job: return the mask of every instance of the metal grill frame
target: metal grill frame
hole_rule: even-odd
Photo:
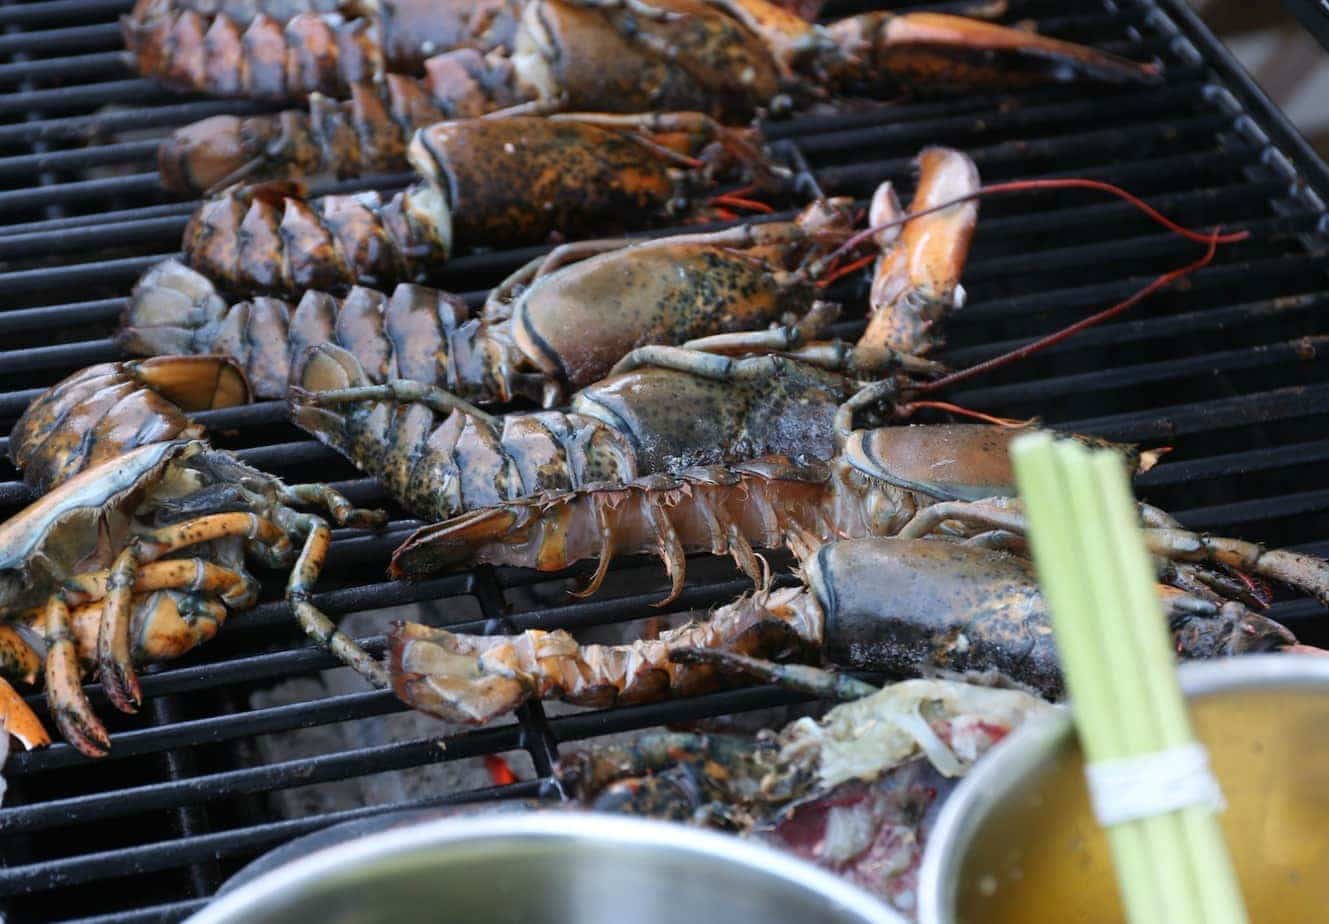
[[[113,758],[95,767],[65,744],[12,757],[5,771],[12,788],[0,815],[0,890],[13,920],[44,919],[53,902],[85,922],[175,921],[201,906],[238,862],[311,830],[404,807],[395,803],[284,821],[262,818],[261,798],[275,790],[489,753],[522,750],[546,778],[562,744],[614,732],[793,703],[799,696],[761,686],[654,705],[550,717],[538,705],[521,710],[515,723],[451,736],[445,752],[429,737],[275,764],[254,763],[244,745],[256,735],[402,711],[389,692],[367,691],[252,711],[236,705],[252,687],[333,667],[333,658],[304,644],[279,597],[279,579],[265,575],[265,603],[233,618],[212,646],[142,677],[148,715],[114,737]],[[1117,387],[1160,390],[1187,376],[1271,375],[1323,345],[1324,323],[1303,340],[1168,356],[1106,372],[1082,361],[1084,354],[1164,338],[1210,337],[1225,325],[1317,316],[1329,303],[1324,257],[1329,170],[1182,0],[1087,0],[1065,15],[1039,18],[1040,29],[1139,56],[1155,54],[1168,60],[1168,83],[1145,96],[1060,87],[1014,94],[1020,105],[1000,110],[988,98],[911,102],[899,108],[771,123],[767,135],[832,193],[890,174],[908,180],[908,158],[843,159],[841,151],[917,148],[939,136],[973,151],[984,174],[1060,157],[1121,156],[1107,177],[1128,187],[1240,163],[1248,175],[1218,187],[1224,209],[1259,211],[1247,225],[1260,237],[1300,243],[1220,263],[1191,279],[1187,296],[1215,294],[1222,304],[1139,317],[1085,334],[1039,361],[1055,373],[969,387],[955,399],[978,409],[1002,411]],[[0,102],[0,273],[0,290],[19,305],[0,307],[0,422],[11,422],[42,387],[78,367],[120,357],[109,338],[79,339],[78,328],[101,332],[121,313],[123,296],[67,301],[85,287],[126,290],[180,231],[194,203],[155,202],[156,173],[61,178],[150,159],[156,141],[135,139],[68,148],[70,138],[175,126],[211,114],[267,111],[261,103],[182,99],[131,76],[116,51],[104,51],[114,24],[67,25],[73,16],[102,16],[127,9],[124,0],[48,0],[0,6]],[[1130,294],[1149,278],[1153,261],[1183,263],[1188,246],[1139,228],[1121,203],[1096,203],[983,218],[966,285],[1062,265],[1068,278],[1093,255],[1141,269],[1118,278],[982,299],[966,309],[964,323],[1001,331],[997,339],[958,345],[945,359],[966,366],[1031,338],[1030,312],[1061,322]],[[641,591],[578,603],[510,609],[511,594],[549,579],[514,569],[483,568],[410,586],[381,579],[383,561],[414,523],[400,516],[381,534],[337,530],[330,567],[346,577],[314,599],[332,617],[419,601],[469,597],[481,616],[454,625],[461,631],[582,628],[640,619],[659,596],[660,571],[653,563],[633,559],[614,568]],[[1310,382],[1056,421],[1109,437],[1154,440],[1212,439],[1227,426],[1298,423],[1329,406],[1329,380],[1309,374]],[[1329,431],[1304,441],[1269,438],[1247,448],[1164,464],[1137,481],[1145,492],[1183,491],[1206,479],[1260,478],[1329,460]],[[287,429],[280,403],[197,414],[213,432],[236,431],[242,459],[285,473],[327,467],[332,453]],[[1180,512],[1189,526],[1218,529],[1309,516],[1318,518],[1298,548],[1323,554],[1329,547],[1329,490],[1312,489],[1191,505]],[[1168,126],[1174,138],[1221,139],[1220,148],[1136,160],[1130,132],[1093,128],[1094,119],[1163,117],[1201,99],[1205,105]],[[693,560],[688,587],[668,613],[718,605],[746,589],[729,571]],[[544,249],[461,256],[447,267],[450,277],[487,279]],[[1220,293],[1244,290],[1253,274],[1270,282],[1321,278],[1319,290],[1227,302]],[[540,780],[413,801],[411,807],[495,798],[547,795]],[[1174,193],[1150,189],[1147,198],[1164,211],[1208,213],[1218,194],[1208,187]],[[1317,632],[1325,611],[1311,601],[1280,601],[1273,613],[1301,632]],[[1008,231],[1053,242],[1028,253],[976,253]],[[317,192],[400,187],[412,178],[398,175],[320,185]],[[372,480],[352,477],[336,484],[358,503],[382,502]],[[0,481],[0,517],[32,498],[20,482]],[[108,882],[146,884],[144,902],[109,895]],[[149,201],[77,215],[81,202]],[[1094,229],[1067,245],[1058,238],[1076,223]],[[88,890],[119,910],[97,915]],[[852,338],[863,324],[851,317],[836,332]],[[834,291],[861,305],[861,292],[846,284]],[[983,143],[991,133],[1038,139]],[[106,696],[93,684],[92,701],[106,715]],[[94,111],[106,103],[133,103],[128,111]],[[373,652],[384,648],[379,636],[360,640]],[[90,831],[99,845],[85,849],[78,840]],[[466,300],[478,305],[485,290],[471,289]],[[39,87],[57,75],[75,83]],[[144,832],[106,832],[138,823]]]

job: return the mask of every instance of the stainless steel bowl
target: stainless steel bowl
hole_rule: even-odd
[[[1105,836],[1090,814],[1081,757],[1067,711],[1024,726],[981,761],[942,808],[920,872],[919,924],[1121,924],[1124,920]],[[1301,655],[1265,655],[1183,665],[1181,675],[1198,735],[1208,748],[1228,805],[1221,818],[1252,921],[1267,923],[1324,921],[1329,904],[1329,658]]]
[[[446,819],[386,832],[323,850],[273,871],[221,897],[188,920],[197,924],[358,924],[442,920],[481,924],[704,924],[710,922],[729,924],[904,924],[904,919],[874,897],[805,862],[738,838],[660,822],[628,818],[540,812],[536,815]]]

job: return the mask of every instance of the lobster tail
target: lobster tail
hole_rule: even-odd
[[[222,354],[238,363],[257,396],[265,398],[279,397],[284,392],[288,374],[287,347],[292,310],[285,302],[266,297],[228,305],[207,278],[176,261],[169,260],[150,268],[135,286],[117,340],[129,352],[144,355],[171,353]]]
[[[165,186],[178,195],[195,195],[232,182],[332,172],[343,178],[373,172],[393,172],[407,169],[406,145],[416,130],[449,118],[470,118],[519,102],[505,59],[488,60],[473,49],[466,48],[434,56],[425,62],[423,78],[387,73],[378,81],[350,82],[340,100],[311,92],[307,109],[241,118],[230,116],[211,117],[172,132],[158,147],[158,161]]]
[[[554,698],[583,706],[606,707],[700,694],[731,683],[726,674],[709,665],[685,664],[671,660],[670,651],[680,648],[700,648],[767,657],[812,656],[821,645],[823,625],[817,603],[802,588],[787,588],[742,599],[717,611],[710,619],[664,632],[658,639],[623,645],[579,645],[568,632],[531,630],[514,637],[462,635],[413,623],[397,624],[390,635],[389,671],[396,696],[413,707],[456,723],[481,724],[512,711],[528,700]]]
[[[660,557],[671,580],[671,591],[660,605],[673,601],[682,590],[688,550],[730,555],[755,584],[766,585],[769,570],[753,549],[789,547],[800,557],[836,534],[861,534],[866,530],[852,505],[836,506],[831,472],[824,464],[796,465],[779,456],[731,467],[694,467],[681,472],[678,477],[650,476],[620,485],[593,485],[576,492],[536,496],[421,528],[396,549],[389,569],[394,578],[420,579],[447,568],[480,563],[505,564],[555,572],[581,560],[598,559],[599,565],[586,592],[595,591],[613,556],[652,552]]]
[[[267,297],[227,304],[207,278],[175,261],[166,261],[148,270],[136,286],[119,335],[120,346],[137,354],[186,353],[225,354],[242,366],[257,397],[284,398],[293,368],[311,346],[332,343],[347,348],[357,359],[356,367],[374,384],[398,377],[429,383],[448,381],[449,339],[466,317],[467,309],[463,301],[438,290],[412,285],[398,285],[391,296],[364,287],[353,287],[343,300],[321,291],[307,291],[297,305]]]
[[[451,218],[443,197],[429,184],[418,184],[385,202],[374,192],[306,200],[299,185],[272,183],[248,187],[235,187],[199,206],[185,231],[183,245],[187,263],[232,293],[296,294],[310,290],[336,290],[358,285],[379,285],[423,276],[431,264],[445,261],[451,249]]]
[[[200,436],[203,428],[190,422],[182,411],[234,406],[249,402],[249,389],[238,366],[224,357],[164,356],[138,362],[100,364],[82,370],[44,392],[29,405],[11,433],[9,451],[14,464],[24,473],[25,483],[44,492],[86,469],[145,445]]]
[[[206,14],[168,0],[139,0],[131,14],[122,21],[122,32],[141,74],[182,90],[283,101],[301,99],[314,92],[344,97],[352,83],[381,80],[385,69],[378,23],[364,18],[348,18],[336,13],[300,12],[283,22],[262,12],[245,22],[224,12]]]

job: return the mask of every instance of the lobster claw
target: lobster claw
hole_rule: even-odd
[[[842,83],[910,90],[944,89],[949,90],[1020,86],[1085,78],[1111,83],[1151,82],[1160,75],[1157,65],[1137,62],[1096,49],[1021,30],[954,15],[922,12],[899,15],[876,12],[844,19],[828,27],[843,57],[836,75]]]

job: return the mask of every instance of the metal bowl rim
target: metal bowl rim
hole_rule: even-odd
[[[983,758],[944,804],[931,833],[920,869],[918,892],[918,924],[953,924],[956,870],[960,855],[968,848],[974,833],[973,819],[986,816],[992,805],[1001,799],[1023,775],[1033,770],[1072,730],[1070,709],[1060,707],[1022,726]],[[1291,685],[1329,687],[1329,657],[1279,653],[1183,663],[1178,670],[1181,687],[1188,698],[1229,691]]]
[[[719,862],[742,867],[750,874],[784,880],[812,891],[868,924],[905,924],[905,919],[882,900],[826,871],[777,850],[727,835],[661,821],[620,816],[539,813],[532,815],[451,819],[445,818],[402,829],[381,832],[321,850],[272,871],[226,895],[219,897],[187,919],[188,924],[225,924],[245,920],[248,910],[264,906],[276,898],[308,889],[324,877],[366,863],[437,846],[502,838],[548,838],[593,840],[606,845],[650,847],[682,851],[703,862]]]

